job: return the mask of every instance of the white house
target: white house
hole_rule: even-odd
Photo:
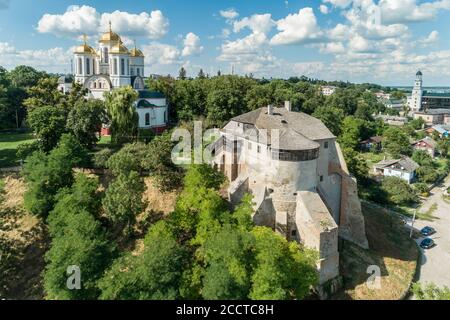
[[[405,156],[399,159],[393,160],[383,160],[378,163],[374,165],[374,172],[376,175],[397,177],[402,179],[409,183],[411,183],[415,177],[415,173],[419,166],[417,163],[408,157]]]

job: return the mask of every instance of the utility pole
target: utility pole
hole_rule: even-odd
[[[410,234],[410,238],[412,238],[413,231],[414,227],[415,217],[416,219],[416,214],[417,210],[414,210],[413,218],[411,226]]]

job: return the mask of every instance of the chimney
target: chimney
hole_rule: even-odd
[[[267,108],[268,111],[267,112],[268,115],[273,115],[273,106],[272,105],[268,105]]]
[[[291,102],[289,101],[285,101],[285,109],[290,112],[291,110],[292,112]]]

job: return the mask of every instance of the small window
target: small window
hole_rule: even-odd
[[[147,113],[145,115],[145,125],[148,126],[150,125],[150,115],[151,114]]]
[[[323,182],[323,175],[321,175],[320,178],[320,182]]]
[[[261,146],[258,145],[257,148],[257,152],[260,153],[261,151]]]
[[[327,140],[324,144],[324,148],[327,149],[328,149],[329,145],[329,143]]]
[[[296,237],[297,233],[296,230],[292,230],[291,232],[291,236],[294,237]]]

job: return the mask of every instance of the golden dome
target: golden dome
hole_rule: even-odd
[[[111,31],[108,31],[103,34],[100,39],[100,42],[119,42],[121,39],[119,35],[118,34]]]
[[[130,53],[131,57],[144,57],[144,55],[141,50],[137,49],[138,48],[133,48]]]
[[[86,44],[82,44],[84,45],[79,46],[75,49],[75,53],[82,54],[96,54],[96,51],[90,46]]]
[[[128,49],[124,46],[121,40],[120,39],[119,44],[118,44],[112,47],[110,51],[110,54],[128,54],[130,53]]]
[[[99,42],[120,42],[121,40],[120,36],[116,33],[112,31],[112,26],[110,21],[109,23],[109,31],[105,32],[101,37]]]

